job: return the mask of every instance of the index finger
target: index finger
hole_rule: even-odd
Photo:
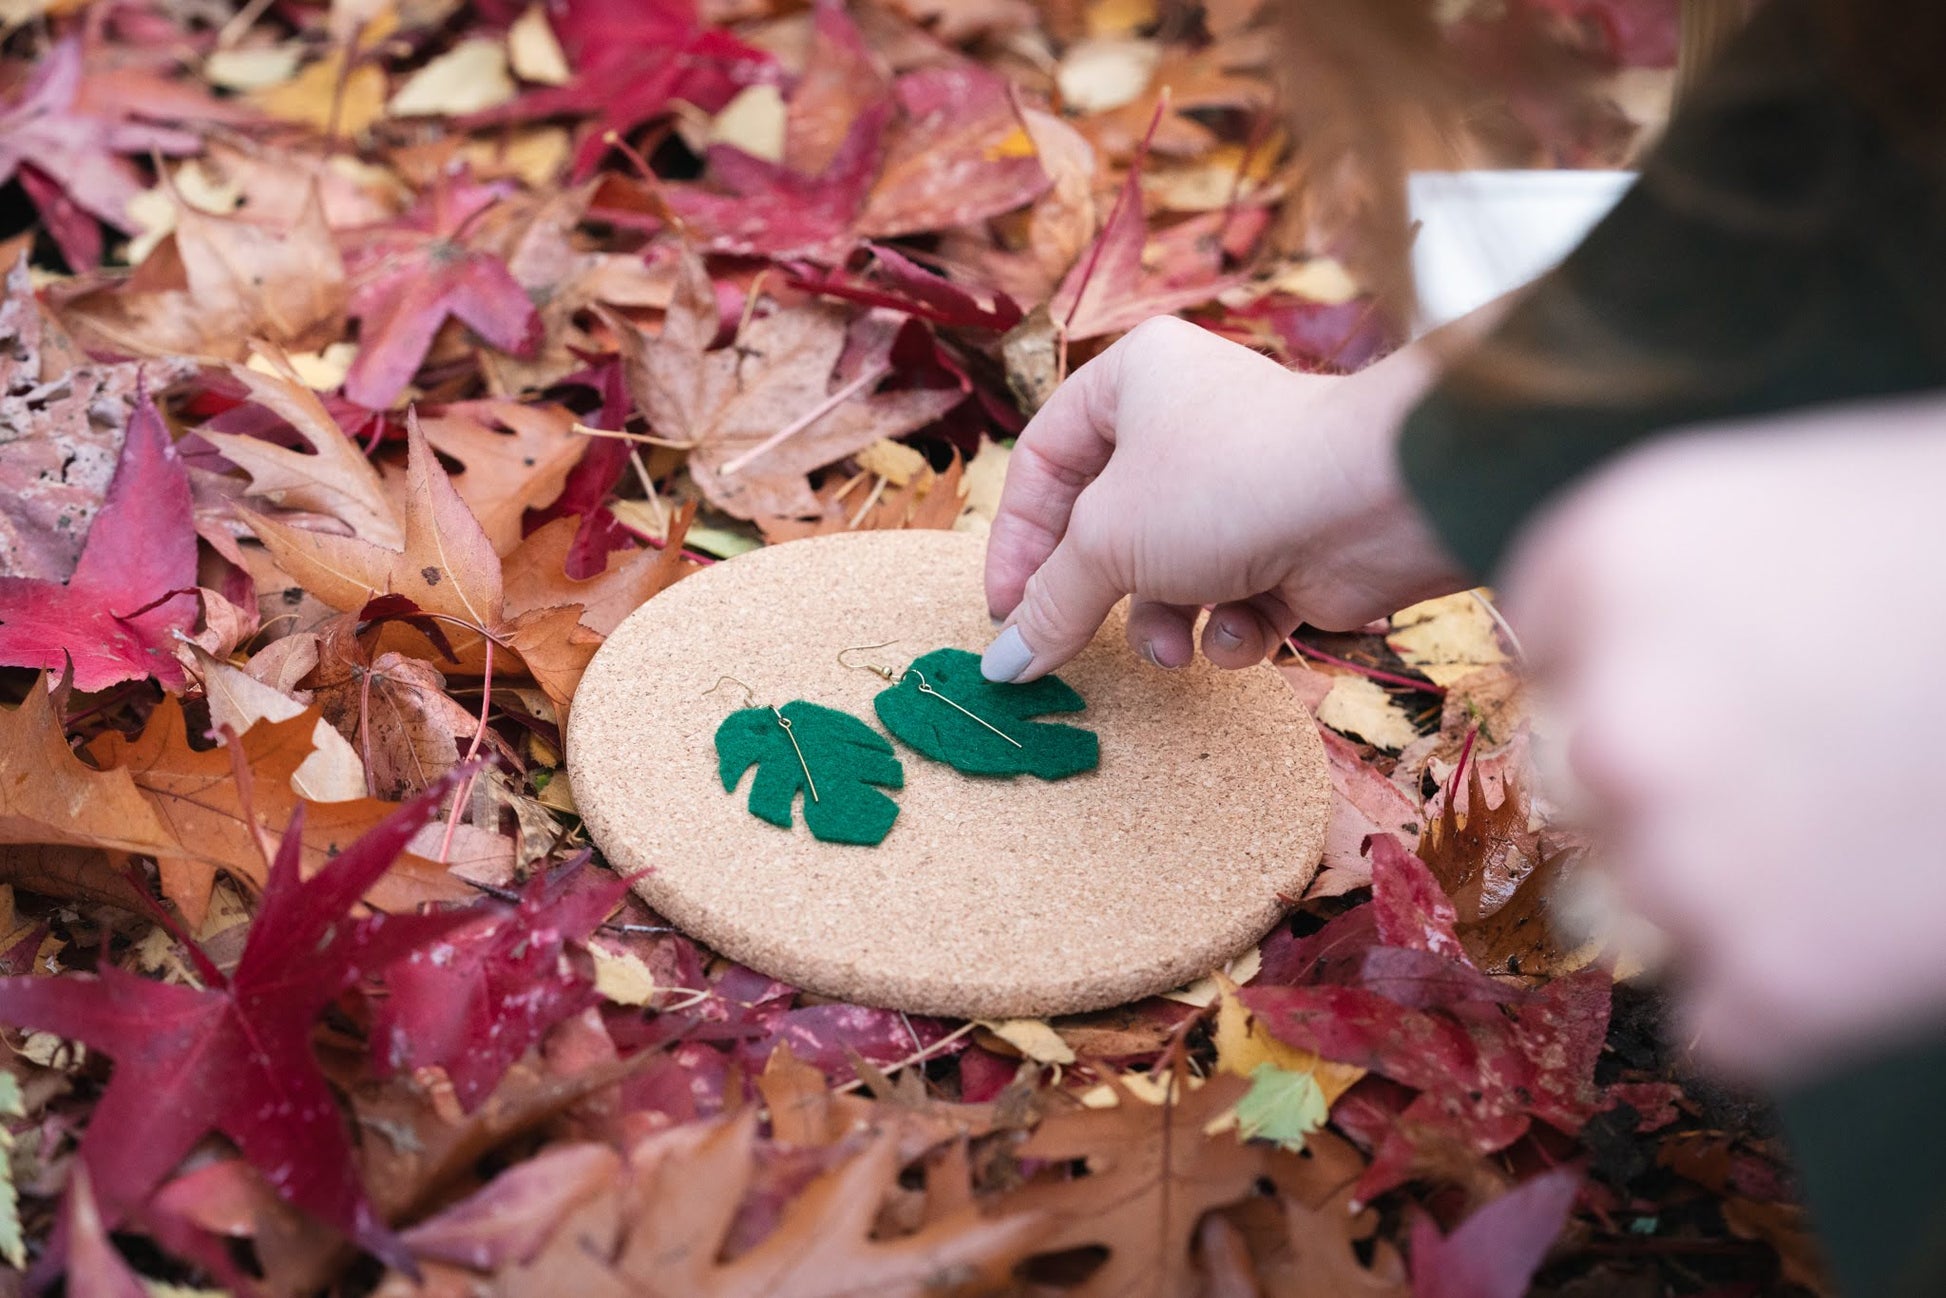
[[[1054,392],[1017,439],[988,541],[985,580],[989,611],[997,619],[1010,615],[1019,603],[1029,577],[1044,564],[1066,532],[1076,497],[1104,468],[1112,452],[1120,366],[1126,337],[1078,370]]]

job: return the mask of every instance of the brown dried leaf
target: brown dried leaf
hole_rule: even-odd
[[[994,1285],[1046,1233],[1046,1219],[1032,1210],[985,1216],[971,1206],[904,1236],[873,1238],[881,1203],[892,1190],[901,1162],[897,1129],[872,1131],[860,1152],[814,1181],[785,1207],[777,1227],[757,1245],[725,1262],[717,1256],[752,1179],[755,1115],[673,1129],[645,1141],[631,1157],[640,1194],[626,1215],[626,1237],[615,1269],[634,1294],[690,1298],[825,1298],[844,1292],[918,1296],[937,1291],[940,1276],[952,1276],[965,1288]]]
[[[1058,1166],[1085,1159],[1086,1176],[1037,1180],[999,1200],[1008,1210],[1048,1213],[1057,1225],[1038,1245],[1044,1253],[1099,1246],[1109,1251],[1106,1261],[1073,1292],[1076,1298],[1143,1293],[1172,1294],[1193,1292],[1195,1277],[1192,1246],[1197,1225],[1205,1213],[1251,1195],[1268,1165],[1266,1148],[1242,1143],[1229,1134],[1205,1136],[1205,1129],[1227,1112],[1249,1085],[1241,1078],[1217,1077],[1190,1091],[1177,1080],[1174,1103],[1150,1105],[1120,1086],[1119,1104],[1109,1109],[1079,1108],[1048,1115],[1016,1152],[1022,1159],[1044,1159]]]
[[[345,268],[315,192],[298,220],[285,227],[207,213],[180,203],[176,229],[130,279],[72,296],[60,307],[63,322],[94,351],[138,356],[177,354],[242,359],[251,338],[265,339],[295,351],[314,351],[342,337],[347,291]]]
[[[815,515],[819,505],[805,477],[809,472],[860,451],[882,438],[897,438],[928,424],[964,399],[956,389],[903,391],[873,397],[861,391],[837,401],[830,379],[846,341],[847,312],[820,304],[781,308],[752,318],[733,346],[705,351],[717,328],[716,295],[699,259],[685,259],[661,336],[650,337],[617,316],[610,319],[623,355],[630,394],[658,436],[690,446],[689,473],[711,504],[738,518]],[[799,431],[746,462],[744,457],[792,426]]]

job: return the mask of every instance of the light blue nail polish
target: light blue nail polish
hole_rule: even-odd
[[[1012,682],[1024,672],[1033,660],[1033,652],[1023,639],[1017,627],[1007,627],[988,647],[983,654],[981,666],[982,674],[987,681],[999,683]]]

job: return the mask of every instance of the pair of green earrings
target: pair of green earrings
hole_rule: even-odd
[[[1063,779],[1097,767],[1100,743],[1094,731],[1030,718],[1084,710],[1085,700],[1061,679],[1050,675],[1026,684],[995,684],[982,677],[979,655],[951,648],[934,650],[902,668],[846,661],[848,655],[886,646],[848,648],[837,657],[845,667],[872,672],[889,682],[874,698],[874,710],[887,731],[923,755],[970,775],[993,777],[1032,775],[1044,780]],[[803,819],[814,837],[822,841],[874,846],[888,835],[900,808],[883,790],[903,788],[904,770],[887,738],[851,714],[797,699],[779,706],[756,704],[754,690],[726,675],[711,691],[730,681],[746,690],[746,706],[724,719],[714,736],[724,790],[733,793],[750,767],[758,768],[747,798],[751,814],[788,830],[799,792],[804,793]]]

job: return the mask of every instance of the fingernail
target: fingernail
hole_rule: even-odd
[[[981,668],[983,677],[990,682],[1003,683],[1015,681],[1033,660],[1033,652],[1023,639],[1017,627],[1009,626],[987,648],[982,657]]]
[[[989,615],[991,623],[996,629],[1004,627],[1005,623],[1005,618],[1001,615],[990,611]]]
[[[1159,669],[1170,671],[1177,670],[1182,664],[1173,664],[1165,662],[1161,659],[1153,641],[1145,641],[1142,646],[1141,653],[1145,660]]]
[[[1212,629],[1212,638],[1215,644],[1224,649],[1234,649],[1240,647],[1243,642],[1241,635],[1228,625],[1220,622]]]

